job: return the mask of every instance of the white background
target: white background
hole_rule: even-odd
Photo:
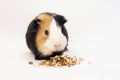
[[[120,80],[120,1],[118,0],[0,0],[0,80]],[[41,12],[51,12],[58,13],[65,16],[66,17],[68,21],[65,25],[68,31],[69,35],[69,50],[68,54],[70,53],[79,57],[82,57],[87,58],[80,65],[69,68],[53,68],[41,67],[37,68],[29,65],[27,61],[34,60],[33,56],[30,52],[26,45],[25,39],[25,35],[27,28],[27,27],[31,20]],[[89,61],[93,62],[91,63],[93,64],[88,64]]]

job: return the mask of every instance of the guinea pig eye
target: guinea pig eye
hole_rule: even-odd
[[[49,34],[48,30],[45,30],[45,34],[48,35],[49,35]]]

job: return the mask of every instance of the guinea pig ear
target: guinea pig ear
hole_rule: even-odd
[[[40,19],[36,19],[32,20],[28,27],[28,31],[29,33],[32,32],[37,32],[37,31],[40,26],[39,25],[41,21]]]
[[[40,24],[41,22],[41,20],[40,19],[36,19],[34,20],[36,24]]]
[[[66,23],[67,21],[64,16],[58,15],[57,15],[54,17],[56,21],[59,25],[62,25]]]
[[[63,24],[67,22],[67,21],[63,16]]]

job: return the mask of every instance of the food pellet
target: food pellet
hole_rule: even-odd
[[[92,62],[90,61],[87,63],[92,64]]]
[[[32,65],[34,63],[31,61],[27,62]]]

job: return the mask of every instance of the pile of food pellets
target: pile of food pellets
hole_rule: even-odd
[[[52,57],[48,60],[40,60],[37,64],[36,66],[47,66],[58,67],[62,67],[66,66],[69,67],[73,66],[77,64],[81,64],[79,63],[81,62],[85,59],[81,57],[82,58],[77,58],[76,56],[72,57],[71,57],[67,55],[61,55],[59,56]],[[29,62],[29,64],[33,64],[33,62]]]

